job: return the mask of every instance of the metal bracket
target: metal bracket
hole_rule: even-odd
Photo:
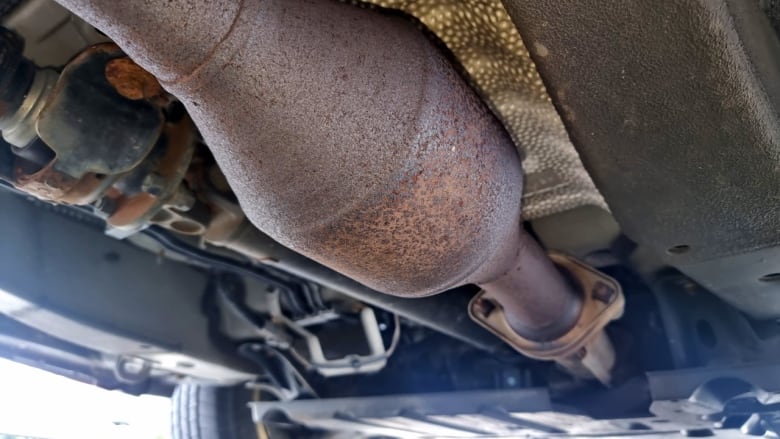
[[[578,286],[583,295],[583,307],[577,322],[566,334],[552,341],[540,342],[529,340],[517,334],[507,322],[504,311],[497,301],[493,299],[487,291],[480,291],[469,304],[469,314],[471,318],[521,353],[535,359],[557,361],[576,375],[586,377],[594,377],[607,384],[610,380],[610,371],[614,362],[614,352],[610,342],[603,330],[608,323],[621,317],[623,313],[625,300],[620,285],[616,280],[573,258],[559,253],[550,253],[550,257],[557,266],[569,273]]]
[[[291,332],[304,340],[309,358],[305,358],[293,350],[289,350],[297,360],[308,367],[312,368],[325,377],[349,375],[360,373],[370,373],[377,372],[384,368],[391,353],[396,343],[392,344],[390,349],[385,348],[374,311],[369,307],[364,307],[360,313],[360,318],[365,337],[369,346],[370,354],[366,356],[356,355],[351,355],[338,359],[327,359],[319,338],[299,324],[280,314],[273,316],[273,321],[286,327]],[[396,334],[398,329],[396,321]]]

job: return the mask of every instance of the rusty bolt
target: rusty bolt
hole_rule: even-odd
[[[155,77],[151,74],[133,62],[130,58],[125,57],[114,59],[107,63],[105,69],[105,76],[108,81],[116,90],[121,95],[131,100],[150,99],[158,97],[163,94],[163,89]]]

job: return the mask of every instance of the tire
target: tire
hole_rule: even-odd
[[[251,418],[251,413],[247,405],[250,400],[250,392],[242,386],[224,387],[186,383],[178,385],[172,397],[172,407],[171,426],[173,439],[258,439],[257,429]]]

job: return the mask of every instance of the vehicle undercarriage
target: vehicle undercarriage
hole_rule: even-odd
[[[174,437],[336,437],[693,436],[776,435],[780,329],[780,39],[780,3],[733,0],[560,2],[545,0],[371,0],[346,2],[319,0],[28,0],[1,2],[0,63],[0,194],[3,243],[0,247],[0,355],[111,389],[174,396]],[[200,431],[206,417],[216,431]],[[208,404],[211,411],[180,409]]]

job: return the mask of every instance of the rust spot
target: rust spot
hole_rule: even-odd
[[[97,197],[97,191],[101,184],[101,180],[95,173],[88,173],[78,180],[68,192],[61,198],[60,202],[76,205],[85,205],[94,201]]]
[[[161,177],[164,181],[165,186],[158,195],[144,192],[129,196],[120,198],[116,212],[108,219],[108,223],[116,227],[123,227],[132,225],[160,207],[175,189],[185,174],[192,158],[192,128],[189,118],[177,124],[168,124],[165,129],[166,136],[168,140],[166,152],[152,172]]]
[[[105,75],[107,80],[116,90],[121,95],[131,100],[150,99],[161,96],[164,92],[161,85],[154,76],[133,62],[130,58],[125,57],[115,59],[108,62],[105,68]]]
[[[129,197],[121,201],[118,209],[108,220],[109,224],[115,227],[120,227],[130,225],[147,212],[156,204],[158,198],[153,195],[145,193],[139,193],[139,194]]]
[[[59,203],[72,204],[87,204],[92,201],[93,194],[101,182],[92,174],[88,174],[78,180],[54,169],[55,161],[52,161],[40,170],[32,174],[25,174],[20,166],[15,169],[15,185],[18,189],[31,194],[38,198]]]
[[[55,170],[54,165],[55,161],[52,161],[43,168],[32,174],[25,174],[21,167],[17,167],[15,171],[15,186],[19,189],[31,194],[39,198],[52,201],[59,201],[77,182],[76,180]]]

